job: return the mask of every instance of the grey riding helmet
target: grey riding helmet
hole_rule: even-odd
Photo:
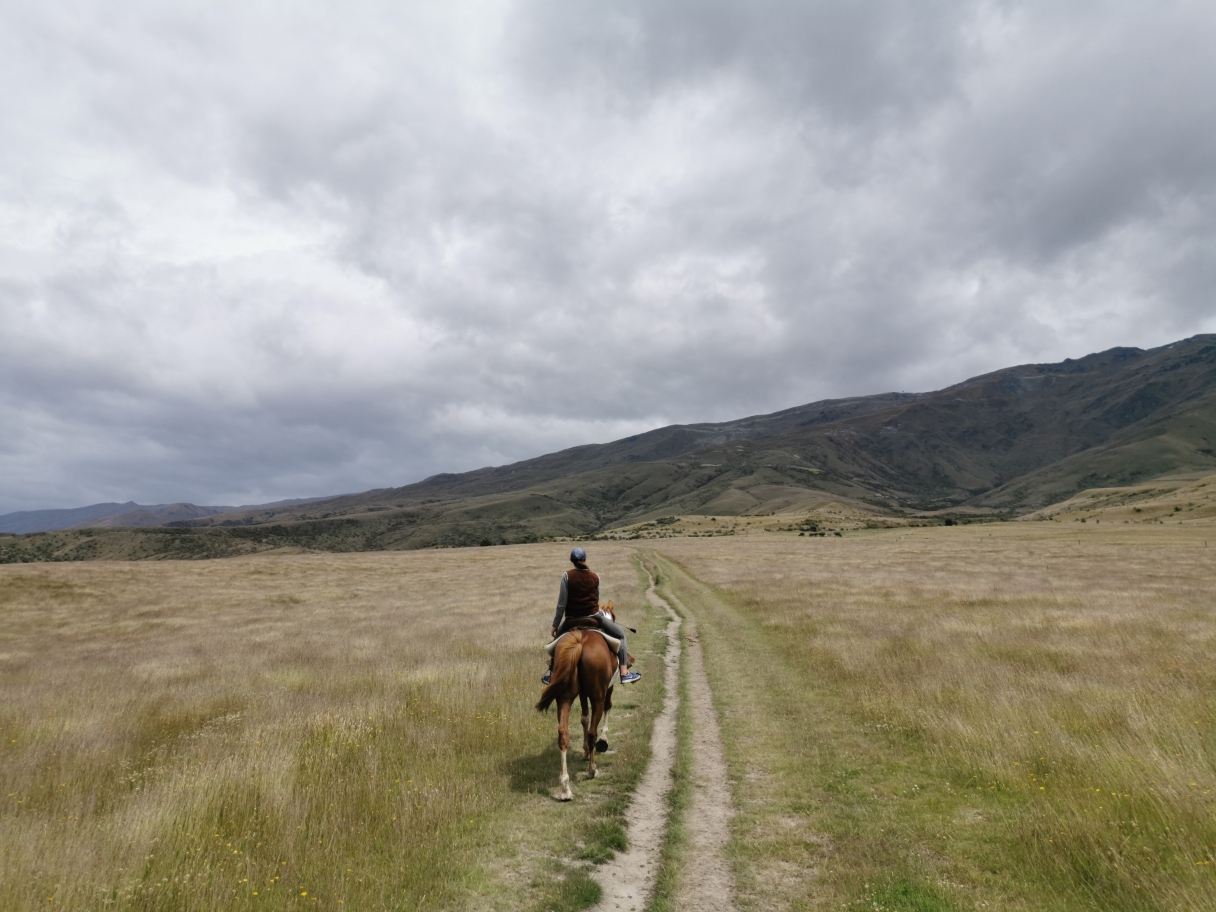
[[[570,561],[578,563],[586,563],[586,551],[581,547],[575,547],[570,554]]]

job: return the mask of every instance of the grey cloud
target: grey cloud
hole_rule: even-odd
[[[796,109],[800,118],[819,116],[837,124],[855,126],[877,116],[910,116],[955,90],[955,72],[965,48],[964,35],[975,7],[955,2],[891,2],[847,3],[762,0],[751,3],[635,0],[616,4],[538,0],[521,7],[513,24],[520,39],[516,54],[521,66],[551,87],[567,88],[573,79],[582,90],[602,88],[610,98],[634,93],[650,97],[734,75],[755,83],[761,103],[777,100]]]
[[[936,387],[1013,362],[1062,358],[1117,344],[1149,345],[1216,327],[1210,291],[1216,257],[1213,68],[1216,22],[1207,4],[866,3],[543,3],[307,6],[288,12],[246,3],[195,7],[10,4],[0,16],[0,78],[31,90],[0,97],[0,422],[0,511],[106,500],[248,502],[388,485],[624,435],[664,422],[727,419],[833,395]]]
[[[1208,4],[1177,4],[1151,8],[1133,4],[1104,7],[1090,20],[1061,20],[1058,9],[1044,16],[1043,21],[1022,24],[1017,50],[1032,50],[1031,59],[1008,61],[1027,70],[1020,81],[1003,80],[998,67],[974,76],[975,94],[986,106],[966,112],[948,135],[959,142],[946,156],[983,225],[985,240],[1006,256],[1022,255],[1036,261],[1057,257],[1133,222],[1156,222],[1179,204],[1213,195],[1216,157],[1216,98],[1202,88],[1216,79],[1216,58],[1211,54],[1216,14]]]

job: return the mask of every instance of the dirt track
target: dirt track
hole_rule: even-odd
[[[733,811],[722,740],[695,623],[691,613],[686,613],[685,636],[692,715],[693,791],[686,821],[689,837],[686,863],[681,873],[676,908],[690,912],[728,912],[735,909],[735,885],[731,867],[722,854],[729,837],[729,826]]]
[[[663,708],[655,722],[651,743],[652,756],[630,806],[628,832],[629,848],[596,871],[595,877],[603,889],[603,896],[596,908],[603,910],[644,910],[654,888],[667,822],[667,797],[672,784],[672,770],[676,748],[676,720],[679,698],[678,688],[680,651],[678,640],[681,620],[654,591],[653,577],[646,595],[651,604],[666,610],[671,619],[666,629],[668,644],[665,656],[665,698]]]
[[[727,912],[735,909],[733,873],[722,855],[732,810],[727,773],[718,724],[699,643],[691,615],[684,622],[655,591],[653,577],[646,596],[652,605],[665,609],[672,618],[666,630],[668,645],[665,657],[665,701],[652,733],[652,757],[630,807],[628,829],[629,849],[598,870],[595,876],[604,891],[597,909],[609,912],[642,912],[654,891],[667,824],[667,797],[672,785],[672,771],[677,748],[676,723],[679,701],[680,631],[685,625],[693,722],[694,788],[686,822],[690,836],[676,907],[694,912]]]

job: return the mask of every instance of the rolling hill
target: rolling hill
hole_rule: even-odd
[[[134,502],[120,503],[97,503],[80,508],[21,511],[0,515],[0,533],[21,534],[65,529],[80,524],[96,525],[105,518],[141,508]]]
[[[273,505],[183,519],[107,542],[100,531],[80,541],[42,542],[44,555],[206,556],[284,546],[339,550],[394,549],[525,541],[552,536],[588,536],[671,515],[738,516],[809,512],[837,503],[878,520],[919,516],[1014,517],[1066,500],[1089,488],[1136,485],[1157,477],[1216,473],[1216,335],[1200,335],[1152,350],[1120,348],[1054,363],[1009,367],[927,394],[894,393],[820,402],[731,422],[672,426],[605,444],[582,446],[501,467],[434,476],[416,484],[302,503]],[[0,541],[0,559],[31,550],[34,545]]]
[[[78,528],[119,528],[161,526],[177,521],[211,515],[308,503],[319,498],[285,500],[259,505],[233,506],[202,506],[186,503],[143,505],[134,502],[118,503],[100,503],[78,508],[31,511],[21,511],[0,515],[0,533],[20,534]]]

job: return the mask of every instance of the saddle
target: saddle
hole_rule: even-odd
[[[588,617],[570,618],[565,621],[565,625],[568,629],[564,632],[569,632],[574,629],[585,628],[590,628],[599,629],[599,621],[598,617],[593,615]]]
[[[598,633],[605,641],[613,653],[617,652],[620,647],[620,640],[611,636],[601,629],[597,617],[569,618],[566,623],[568,629],[564,631],[544,647],[547,654],[552,656],[558,642],[567,634],[580,629],[590,629]]]

